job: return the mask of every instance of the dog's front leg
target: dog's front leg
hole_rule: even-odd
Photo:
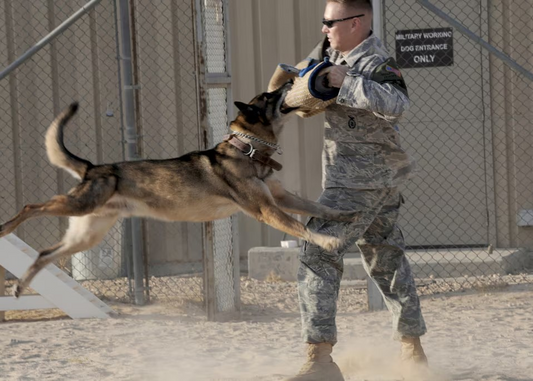
[[[322,204],[305,199],[291,193],[284,189],[280,181],[276,179],[269,179],[265,181],[277,205],[286,212],[296,214],[316,217],[329,220],[346,221],[353,221],[359,215],[359,211],[346,211],[333,209]]]
[[[279,230],[291,235],[313,243],[323,248],[327,251],[333,251],[342,245],[342,240],[338,238],[317,233],[310,230],[300,222],[288,215],[277,206],[267,186],[261,180],[252,181],[247,184],[246,191],[234,194],[233,196],[237,201],[241,209],[258,220],[267,224]]]

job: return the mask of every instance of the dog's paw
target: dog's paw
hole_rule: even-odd
[[[337,217],[333,219],[339,221],[346,222],[350,222],[354,221],[361,215],[361,211],[339,211]]]
[[[341,239],[334,237],[319,234],[315,234],[316,236],[314,243],[322,248],[326,251],[328,252],[332,252],[338,249],[342,246],[343,242]]]

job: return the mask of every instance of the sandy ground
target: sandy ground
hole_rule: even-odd
[[[166,302],[142,307],[114,304],[119,316],[106,320],[73,320],[62,318],[45,321],[9,321],[1,324],[0,380],[107,380],[194,381],[198,380],[237,381],[251,380],[274,381],[297,372],[303,361],[304,347],[299,338],[300,326],[296,303],[295,284],[286,284],[274,287],[260,305],[244,305],[242,321],[225,323],[207,322],[193,305],[185,311]],[[423,339],[432,370],[424,379],[433,381],[448,380],[520,381],[533,380],[533,284],[461,293],[422,297],[423,309],[430,332]],[[365,295],[359,289],[343,289],[338,316],[339,342],[334,351],[335,358],[348,380],[386,381],[402,379],[398,364],[399,344],[390,340],[390,317],[387,311],[373,313],[365,312]],[[243,290],[251,286],[244,283]]]

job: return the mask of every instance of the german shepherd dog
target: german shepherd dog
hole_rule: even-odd
[[[274,153],[284,120],[295,108],[282,107],[285,96],[290,88],[288,84],[273,92],[260,94],[248,103],[234,102],[240,112],[230,126],[234,133],[210,150],[192,152],[169,160],[147,160],[96,165],[71,153],[65,146],[63,140],[64,127],[77,111],[78,104],[74,103],[55,118],[48,129],[45,139],[46,150],[50,163],[67,171],[81,182],[65,195],[57,195],[45,203],[27,205],[11,220],[0,226],[0,237],[12,233],[23,221],[40,216],[69,216],[69,226],[61,242],[43,251],[14,288],[13,293],[17,298],[40,270],[52,261],[89,249],[99,243],[119,218],[137,216],[169,221],[181,221],[202,222],[225,218],[239,211],[286,233],[318,245],[328,251],[336,250],[342,243],[339,238],[313,233],[286,212],[342,221],[353,220],[355,212],[335,210],[301,198],[286,191],[273,175],[273,163],[281,166],[269,157]]]

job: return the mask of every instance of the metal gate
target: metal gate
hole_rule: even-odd
[[[4,68],[13,63],[0,81],[2,157],[5,164],[1,169],[0,191],[4,200],[0,208],[4,220],[27,204],[45,201],[57,193],[64,193],[75,184],[74,180],[51,167],[46,158],[43,143],[44,132],[55,115],[73,100],[80,101],[81,111],[66,132],[66,144],[70,150],[94,163],[144,159],[162,159],[213,146],[228,128],[231,93],[228,58],[226,2],[221,0],[144,2],[136,0],[94,0],[20,1],[8,0],[0,4],[0,64]],[[131,218],[116,226],[99,246],[60,264],[69,273],[97,295],[107,299],[141,304],[156,300],[172,301],[186,308],[202,308],[212,320],[238,311],[238,277],[233,224],[231,220],[207,224],[191,223],[166,223]],[[18,236],[37,249],[48,247],[59,240],[67,227],[66,219],[46,218],[27,222],[16,231]]]

